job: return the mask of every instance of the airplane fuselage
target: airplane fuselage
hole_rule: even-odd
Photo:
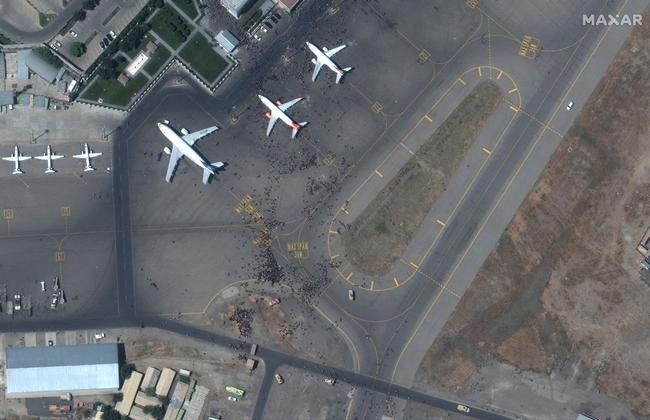
[[[339,74],[343,74],[343,70],[335,63],[322,51],[314,45],[308,42],[307,43],[308,47],[315,55],[318,61],[325,65],[333,71]]]
[[[184,140],[178,134],[178,133],[169,126],[163,123],[157,123],[157,125],[162,134],[186,157],[197,165],[210,173],[214,174],[214,168],[207,162]]]
[[[263,95],[258,95],[259,98],[266,107],[270,110],[271,114],[275,116],[289,126],[295,129],[299,128],[299,125],[292,119],[274,103]]]

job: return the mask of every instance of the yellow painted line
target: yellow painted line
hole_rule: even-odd
[[[414,155],[414,152],[409,149],[403,142],[400,142],[400,145],[407,151],[412,155]]]
[[[492,152],[488,149],[486,148],[481,149],[489,156],[489,154],[490,156]]]
[[[503,71],[500,71],[499,74],[498,74],[496,79],[499,80],[503,74]]]
[[[477,68],[479,77],[482,77],[482,74],[481,67],[479,67]]]
[[[395,277],[394,276],[394,281],[397,287],[398,286],[400,285],[400,284],[397,278]]]
[[[439,218],[436,222],[440,225],[444,227],[447,225],[441,220]]]
[[[331,260],[334,260],[340,256],[341,255],[338,254],[331,256]]]
[[[329,230],[328,232],[331,236],[332,235],[338,234],[338,232],[333,230]]]
[[[433,121],[428,115],[424,115],[424,117],[427,121],[431,123]]]
[[[374,289],[374,280],[371,280],[370,289],[370,291],[373,291]]]
[[[518,109],[511,105],[509,108],[513,111],[516,112],[520,111]]]
[[[349,343],[353,351],[354,360],[355,364],[355,372],[359,372],[360,366],[359,356],[358,351],[354,343],[350,337],[343,328],[342,328],[335,322],[326,315],[321,309],[316,306],[312,307],[317,311],[339,331]]]
[[[346,277],[346,281],[349,281],[353,275],[353,272],[352,272]]]
[[[508,94],[509,93],[510,94],[515,92],[519,89],[516,87],[512,88],[514,89],[509,90]]]
[[[345,214],[349,214],[348,210],[344,207],[341,207],[341,212],[342,210]]]
[[[466,85],[466,83],[462,78],[458,78],[458,80],[461,84]]]
[[[346,415],[345,420],[349,420],[351,414],[351,410],[354,399],[350,399],[346,412]]]
[[[409,265],[415,268],[415,269],[419,269],[419,267],[415,262],[411,261],[410,263],[409,261]]]
[[[374,173],[380,177],[383,178],[383,175],[377,170],[375,170]]]

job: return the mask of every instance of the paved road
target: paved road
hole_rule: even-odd
[[[9,22],[0,19],[0,33],[4,34],[16,42],[21,43],[42,43],[46,42],[56,35],[65,25],[68,21],[81,6],[83,0],[72,0],[64,10],[52,21],[44,28],[38,31],[26,31],[16,27]]]

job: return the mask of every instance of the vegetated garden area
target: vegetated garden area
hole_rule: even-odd
[[[342,235],[346,256],[357,269],[369,275],[383,275],[388,273],[395,262],[399,259],[418,230],[437,199],[463,160],[466,153],[478,136],[484,124],[497,108],[502,96],[500,89],[494,82],[486,81],[478,84],[404,166],[399,172],[380,192]]]
[[[218,54],[204,36],[200,33],[196,33],[179,53],[180,57],[209,84],[213,84],[216,80],[228,66],[228,61]]]
[[[145,64],[144,69],[149,75],[154,76],[156,72],[158,72],[164,63],[170,58],[171,54],[167,48],[162,45],[158,45],[157,49],[151,56],[147,63]]]
[[[169,5],[165,4],[154,16],[150,22],[153,30],[157,35],[175,49],[179,48],[187,39],[194,29],[193,25],[189,23]]]
[[[98,76],[83,94],[83,98],[88,100],[97,101],[101,98],[105,102],[114,105],[125,107],[129,104],[135,95],[146,85],[149,80],[144,74],[138,74],[124,86],[115,79],[105,79]]]
[[[180,9],[189,17],[193,20],[198,16],[198,12],[194,0],[172,0],[175,5]]]

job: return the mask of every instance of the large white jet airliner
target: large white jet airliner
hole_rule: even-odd
[[[270,111],[264,114],[269,120],[269,122],[266,133],[267,137],[269,136],[278,119],[282,120],[286,124],[292,128],[292,139],[295,139],[296,136],[301,127],[307,126],[308,122],[297,123],[287,115],[285,111],[305,98],[300,97],[288,102],[283,103],[278,99],[275,104],[263,95],[257,95],[262,102]]]
[[[20,169],[20,162],[26,160],[28,160],[32,158],[31,156],[25,156],[21,154],[20,153],[17,145],[16,144],[14,151],[14,152],[11,156],[7,157],[2,157],[3,160],[8,161],[13,161],[14,163],[14,170],[12,173],[16,175],[21,174],[25,173]]]
[[[46,160],[47,162],[47,167],[45,171],[45,173],[52,173],[57,172],[53,169],[52,160],[54,160],[59,159],[65,157],[64,155],[56,155],[58,154],[52,152],[51,147],[52,146],[48,145],[45,153],[41,156],[36,156],[33,158],[40,160]]]
[[[73,155],[73,158],[85,159],[85,166],[84,171],[86,172],[91,171],[95,171],[95,168],[91,164],[91,159],[100,156],[104,153],[98,152],[93,152],[87,143],[85,143],[82,153],[77,155]]]
[[[184,156],[188,157],[190,160],[203,169],[203,183],[207,184],[211,175],[214,175],[218,169],[224,166],[223,162],[208,163],[192,146],[200,139],[217,130],[219,127],[213,126],[191,133],[183,128],[180,134],[169,125],[169,121],[166,120],[161,123],[157,123],[158,128],[165,137],[171,142],[173,146],[171,150],[167,147],[163,149],[170,157],[165,180],[170,183],[180,159]]]
[[[340,82],[344,74],[352,70],[352,67],[342,68],[335,63],[331,58],[337,53],[347,47],[346,45],[342,45],[330,50],[324,47],[320,49],[310,42],[306,42],[308,47],[317,58],[311,60],[315,66],[312,78],[312,81],[315,81],[323,65],[325,65],[337,74],[336,79],[337,84]]]

